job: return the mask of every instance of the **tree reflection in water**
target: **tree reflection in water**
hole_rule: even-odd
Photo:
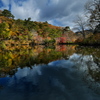
[[[89,87],[96,91],[96,92],[100,94],[100,67],[95,63],[92,55],[86,55],[84,56],[80,54],[75,54],[71,56],[70,59],[71,61],[75,62],[75,67],[80,73],[81,71],[82,77],[86,83],[87,83]]]
[[[10,48],[5,49],[7,50],[0,50],[0,74],[1,72],[0,76],[2,77],[7,75],[11,75],[11,76],[15,74],[17,70],[18,67],[22,68],[26,67],[30,67],[30,69],[32,65],[37,64],[46,64],[52,61],[58,60],[59,59],[66,58],[73,54],[73,53],[75,50],[75,46],[64,46],[48,47],[40,46],[36,46],[32,48],[28,47],[30,48],[27,47],[27,48],[22,47],[20,48],[13,47],[12,49]]]

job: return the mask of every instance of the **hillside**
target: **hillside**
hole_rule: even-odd
[[[9,12],[11,11],[5,10],[4,11],[0,11],[0,39],[1,41],[5,40],[9,40],[8,41],[4,43],[11,44],[16,44],[18,42],[19,45],[19,42],[17,41],[20,41],[20,43],[25,44],[29,42],[27,41],[30,41],[29,44],[42,44],[55,43],[59,44],[57,43],[61,43],[74,42],[75,40],[75,33],[71,31],[69,27],[60,27],[49,24],[47,21],[43,22],[41,22],[31,21],[31,18],[26,19],[24,20],[18,19],[14,19],[14,16]]]
[[[43,22],[41,22],[31,21],[31,18],[25,19],[24,20],[20,19],[14,19],[14,15],[11,14],[11,12],[5,9],[2,11],[0,10],[0,42],[3,46],[4,48],[7,45],[13,46],[12,45],[26,44],[30,45],[41,44],[47,44],[45,45],[51,44],[55,44],[70,43],[87,44],[100,44],[100,24],[97,26],[94,33],[89,30],[85,30],[85,38],[83,38],[81,30],[80,32],[78,32],[74,33],[70,28],[69,26],[64,27],[60,27],[49,24],[47,21]]]

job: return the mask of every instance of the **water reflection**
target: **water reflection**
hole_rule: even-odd
[[[88,52],[88,49],[82,47],[81,49],[74,46],[65,46],[66,49],[62,49],[61,50],[62,46],[52,48],[50,46],[49,48],[41,47],[41,49],[38,48],[40,47],[36,47],[32,49],[24,50],[23,52],[21,51],[16,51],[12,52],[12,51],[0,54],[3,56],[0,56],[2,61],[6,61],[6,65],[5,63],[0,63],[2,67],[0,67],[1,74],[0,83],[0,99],[3,100],[34,100],[84,100],[100,100],[100,66],[99,68],[100,63],[99,62],[100,58],[99,51],[100,49],[96,48],[91,48],[95,51],[93,52],[90,47]],[[12,59],[13,61],[10,60],[8,59]],[[10,65],[9,63],[11,61]]]
[[[0,54],[0,77],[5,77],[7,75],[11,75],[11,76],[15,74],[13,73],[16,73],[18,67],[22,68],[26,67],[26,66],[31,68],[32,65],[37,64],[46,64],[52,61],[58,60],[59,59],[66,58],[71,55],[72,55],[75,50],[75,46],[61,46],[59,45],[55,47],[48,47],[40,46],[36,46],[31,48],[29,47],[25,47],[27,48],[23,47],[17,48],[17,47],[8,48],[5,50],[0,50],[1,51]]]
[[[82,54],[75,54],[71,56],[70,59],[71,61],[75,62],[75,67],[80,73],[81,71],[82,77],[82,79],[86,82],[88,86],[94,90],[95,90],[96,93],[100,94],[100,67],[95,63],[92,55],[87,55],[83,56]]]

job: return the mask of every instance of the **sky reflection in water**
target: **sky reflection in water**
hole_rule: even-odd
[[[8,76],[4,78],[0,78],[0,85],[2,86],[0,89],[0,100],[39,100],[100,100],[100,94],[95,93],[90,87],[89,89],[87,84],[82,81],[86,71],[84,70],[89,70],[85,67],[80,67],[82,66],[81,59],[85,65],[88,66],[88,61],[91,61],[91,63],[95,64],[90,56],[89,57],[85,57],[84,55],[83,60],[81,57],[81,55],[74,54],[68,59],[70,60],[59,60],[51,62],[47,64],[37,65],[32,66],[32,69],[26,67],[22,69],[18,68],[18,70],[16,74],[11,77]]]

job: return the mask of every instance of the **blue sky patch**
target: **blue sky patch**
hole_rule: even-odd
[[[53,19],[53,23],[55,23],[55,25],[60,26],[62,26],[62,23],[60,21],[54,20]]]
[[[0,0],[0,8],[4,6],[3,2]]]

